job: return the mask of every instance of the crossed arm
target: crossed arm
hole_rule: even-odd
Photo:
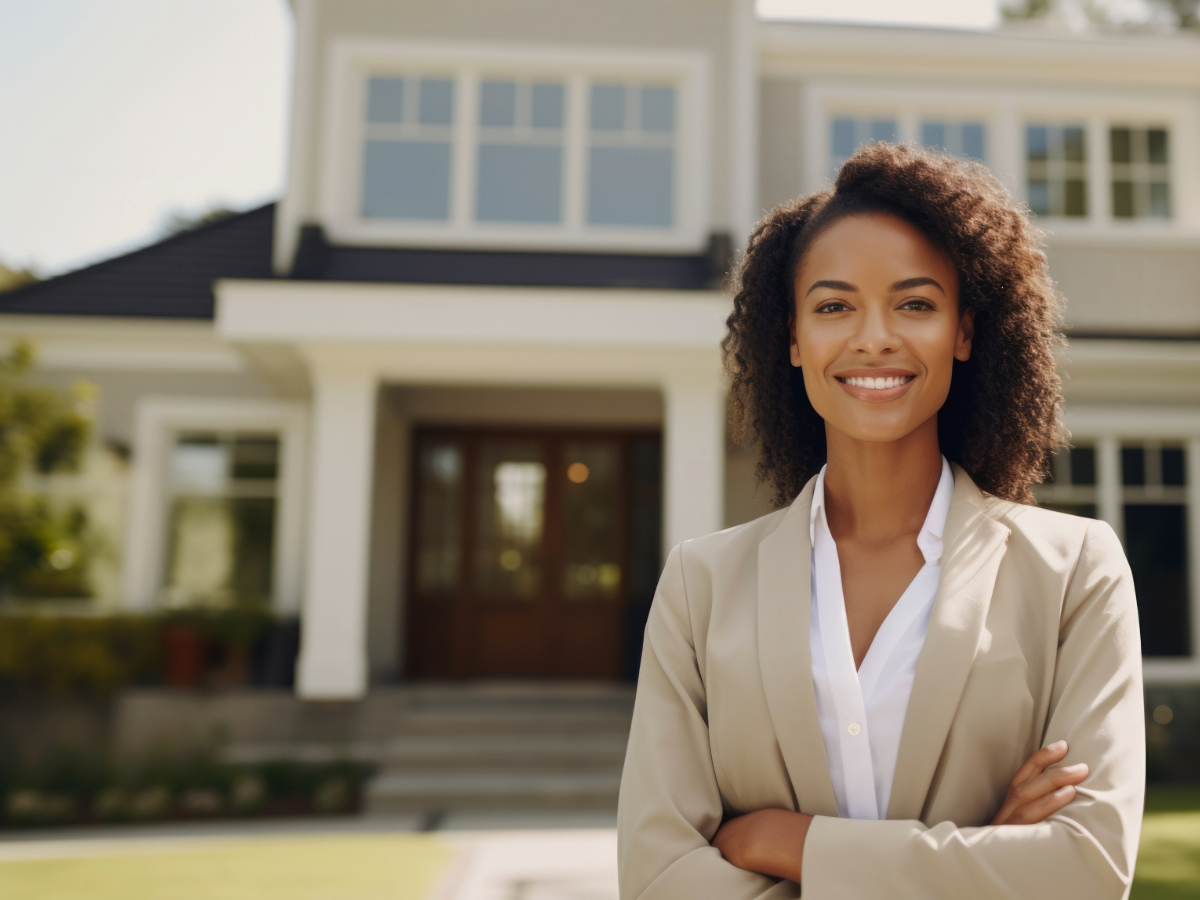
[[[801,883],[804,844],[813,816],[781,809],[762,809],[723,822],[710,844],[720,851],[725,860],[738,868]],[[1025,762],[1012,779],[1004,802],[991,825],[1029,825],[1040,823],[1070,803],[1076,796],[1075,786],[1086,778],[1089,768],[1083,763],[1062,767],[1055,766],[1068,752],[1067,741],[1059,741],[1037,751]]]

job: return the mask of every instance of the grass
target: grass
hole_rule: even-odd
[[[1130,900],[1194,900],[1200,896],[1200,786],[1151,786],[1148,791],[1137,870]]]
[[[263,900],[270,897],[291,900],[384,900],[423,900],[452,852],[434,836],[417,834],[357,835],[254,839],[208,844],[181,850],[153,850],[100,857],[17,861],[0,864],[0,899],[5,900],[161,900]]]

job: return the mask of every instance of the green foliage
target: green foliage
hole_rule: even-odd
[[[24,493],[18,488],[21,476],[31,474],[47,475],[77,469],[91,434],[91,410],[98,393],[94,385],[81,381],[69,391],[30,383],[27,378],[35,357],[31,344],[18,340],[0,360],[0,595],[69,597],[88,595],[87,575],[88,522],[81,508],[54,509],[42,498]]]
[[[128,684],[161,682],[162,663],[159,619],[147,616],[119,615],[93,617],[26,614],[0,614],[0,683],[58,693],[71,691],[108,692]]]

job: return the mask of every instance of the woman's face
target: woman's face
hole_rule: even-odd
[[[948,396],[954,359],[968,360],[973,332],[971,311],[959,315],[958,280],[954,267],[916,228],[891,215],[873,214],[846,217],[821,234],[809,248],[796,275],[791,364],[801,367],[809,400],[827,425],[854,439],[876,442],[898,441],[935,416]]]

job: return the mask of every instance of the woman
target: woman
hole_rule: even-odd
[[[1117,537],[1106,523],[1037,509],[1030,491],[1064,441],[1052,351],[1057,344],[1058,306],[1035,231],[995,179],[981,166],[910,148],[882,144],[862,149],[843,165],[834,187],[774,211],[750,238],[724,346],[736,411],[760,447],[759,477],[774,485],[780,510],[759,520],[675,547],[667,560],[649,620],[620,798],[619,851],[622,898],[719,898],[786,897],[829,898],[1116,898],[1127,894],[1134,869],[1144,791],[1144,729],[1139,630],[1131,576]]]

